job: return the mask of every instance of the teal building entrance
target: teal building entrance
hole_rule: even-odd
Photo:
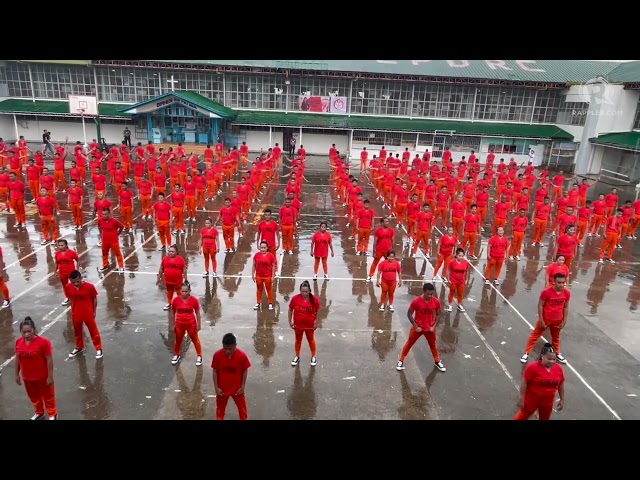
[[[235,112],[230,109],[195,92],[189,91],[175,91],[122,109],[121,112],[132,115],[135,123],[146,125],[148,141],[158,144],[165,143],[208,144],[216,144],[220,130],[226,129],[228,124],[235,118]]]

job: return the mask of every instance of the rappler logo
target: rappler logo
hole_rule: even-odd
[[[601,76],[589,80],[580,86],[580,101],[584,103],[591,103],[595,100],[595,104],[600,106],[609,105],[614,105],[613,96],[614,92],[612,86]]]
[[[334,109],[338,110],[339,111],[344,109],[344,101],[341,99],[338,99],[334,100]]]

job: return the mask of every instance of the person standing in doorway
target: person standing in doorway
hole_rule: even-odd
[[[246,382],[251,363],[246,353],[237,347],[237,341],[235,336],[231,333],[226,333],[222,341],[224,347],[214,353],[211,366],[213,370],[213,380],[216,397],[216,420],[224,420],[227,405],[230,397],[233,399],[237,407],[240,420],[248,420],[248,411],[245,393]]]
[[[129,147],[130,148],[132,147],[131,140],[131,132],[128,127],[125,127],[124,131],[123,132],[123,144]]]
[[[524,372],[520,387],[520,395],[518,403],[519,410],[513,420],[528,420],[537,410],[539,420],[550,420],[556,395],[559,394],[558,411],[563,410],[565,405],[565,391],[564,386],[565,378],[563,368],[556,363],[557,356],[552,344],[546,343],[541,350],[541,355],[538,361],[527,366]]]
[[[46,408],[49,420],[57,420],[57,414],[53,370],[53,349],[50,340],[37,334],[36,325],[28,315],[20,324],[21,337],[16,340],[16,364],[15,373],[16,382],[19,386],[24,382],[25,390],[36,411],[30,420],[38,420],[44,417]]]
[[[289,143],[289,156],[292,157],[295,155],[296,140],[295,136],[292,136]]]
[[[103,356],[103,349],[101,341],[101,337],[96,320],[97,300],[98,292],[93,284],[84,281],[81,272],[74,270],[69,276],[70,283],[65,286],[65,294],[71,303],[71,317],[75,335],[76,346],[69,355],[70,359],[83,352],[85,346],[84,338],[83,325],[87,326],[93,344],[96,350],[96,359],[101,359]]]
[[[436,368],[442,372],[446,372],[446,369],[441,361],[437,346],[436,330],[438,319],[442,312],[442,308],[440,300],[435,296],[436,290],[432,283],[425,283],[423,286],[423,295],[416,298],[412,301],[407,312],[407,316],[412,326],[409,333],[409,337],[402,350],[396,369],[400,371],[405,369],[404,364],[406,357],[413,346],[418,339],[423,336],[426,338],[433,356]]]
[[[306,336],[311,352],[311,357],[310,366],[317,366],[316,352],[317,353],[315,337],[315,331],[317,327],[317,314],[321,307],[319,299],[311,293],[311,287],[309,281],[304,281],[300,286],[300,293],[294,296],[289,303],[289,323],[295,334],[295,355],[291,363],[292,366],[297,366],[300,361],[300,356],[303,336]]]

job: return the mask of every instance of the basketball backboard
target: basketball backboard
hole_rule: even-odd
[[[90,116],[98,116],[98,106],[96,97],[89,96],[69,95],[69,112],[72,114]]]

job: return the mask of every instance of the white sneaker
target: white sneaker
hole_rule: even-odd
[[[103,350],[97,350],[96,353],[96,357],[94,358],[99,359],[103,358]]]
[[[209,276],[209,272],[207,271],[208,272],[203,272],[205,273],[201,276],[204,278],[205,278]]]
[[[315,367],[317,364],[317,360],[315,356],[313,357],[312,357],[310,362],[310,366]]]
[[[379,307],[379,311],[382,312],[386,311],[385,310],[385,306],[383,305],[382,305]]]
[[[4,302],[2,304],[1,308],[4,309],[9,307],[10,305],[10,301],[8,300],[4,300]]]
[[[274,310],[274,308],[273,304],[269,304],[268,306],[268,310]]]
[[[434,364],[438,370],[442,372],[446,372],[446,368],[445,367],[441,361],[437,362],[434,362]]]
[[[466,311],[463,306],[459,304],[458,306],[458,310],[461,312],[465,312]]]
[[[260,306],[260,304],[256,303],[253,308],[254,310],[258,310]]]
[[[405,369],[403,362],[403,361],[398,360],[396,367],[396,370],[401,371]]]
[[[174,365],[175,365],[180,361],[181,357],[180,355],[174,355],[171,361],[171,364]]]
[[[196,361],[196,366],[202,366],[203,361],[202,356],[197,356]]]
[[[313,279],[316,280],[317,280],[318,276],[317,274],[314,274]]]
[[[295,356],[291,362],[291,366],[297,366],[299,364],[300,360],[301,359],[297,356]]]
[[[394,312],[395,310],[394,306],[393,305],[389,305],[389,307],[388,307],[390,312]]]
[[[324,276],[324,280],[329,280],[329,277],[326,273]]]
[[[289,255],[292,255],[293,253],[292,249],[291,251],[290,249],[288,252]]]
[[[520,260],[520,256],[518,254],[515,258],[516,261],[519,261]]]
[[[447,312],[451,312],[453,310],[452,305],[447,305],[444,310]]]
[[[164,311],[168,311],[171,307],[171,304],[166,304],[163,308]]]
[[[527,353],[524,353],[520,358],[520,362],[523,363],[527,363],[529,356]]]

